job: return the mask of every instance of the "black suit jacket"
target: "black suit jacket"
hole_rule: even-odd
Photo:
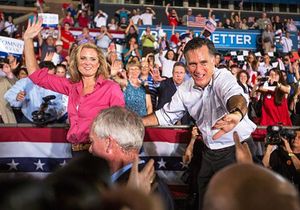
[[[159,194],[159,195],[162,199],[164,207],[165,210],[174,210],[174,202],[168,187],[163,181],[164,180],[160,179],[158,175],[156,174],[154,182],[152,184],[153,186],[157,186],[154,190],[155,193]],[[121,184],[127,184],[127,182],[129,178],[131,168],[130,168],[121,175],[115,182]],[[142,170],[145,165],[145,163],[140,163],[138,167],[140,172],[141,169]]]
[[[159,109],[163,107],[166,103],[170,102],[172,97],[175,93],[177,90],[176,85],[174,83],[173,78],[167,78],[167,79],[161,82],[159,87],[158,90],[158,100],[157,109]]]
[[[170,102],[172,98],[172,96],[176,93],[177,89],[176,85],[174,83],[173,78],[167,78],[167,79],[162,81],[158,89],[158,99],[157,110],[162,108],[165,104]],[[184,125],[188,125],[191,123],[192,119],[188,112],[182,118],[180,121],[182,122],[180,123]]]

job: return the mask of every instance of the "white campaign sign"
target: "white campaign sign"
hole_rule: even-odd
[[[43,20],[43,26],[46,26],[53,27],[57,26],[59,22],[59,18],[58,14],[44,13],[39,13],[38,16],[39,18],[40,16]]]
[[[14,54],[21,55],[22,55],[24,47],[24,41],[16,39],[0,36],[0,53]]]

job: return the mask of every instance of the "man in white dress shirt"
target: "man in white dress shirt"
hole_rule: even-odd
[[[285,37],[281,37],[280,41],[280,45],[281,43],[283,50],[282,48],[283,55],[285,55],[292,51],[293,44],[291,39],[290,36],[290,32],[286,31]]]
[[[247,116],[247,101],[242,89],[238,84],[235,78],[229,71],[223,71],[214,67],[216,51],[214,45],[210,40],[197,37],[187,43],[184,50],[184,54],[187,62],[187,66],[192,78],[180,86],[172,98],[171,102],[167,103],[164,107],[154,113],[143,118],[143,122],[145,126],[152,125],[171,125],[176,122],[187,112],[194,118],[198,127],[202,134],[206,147],[202,154],[202,159],[201,168],[198,174],[199,204],[199,209],[202,209],[202,201],[207,185],[211,178],[217,171],[226,166],[235,162],[235,150],[233,136],[234,131],[238,132],[242,141],[246,141],[253,144],[251,133],[255,130],[256,126]]]

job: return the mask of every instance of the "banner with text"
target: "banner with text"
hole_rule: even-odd
[[[12,54],[17,57],[22,57],[22,55],[24,47],[24,41],[16,39],[0,36],[0,57],[6,57],[8,54]]]
[[[252,50],[256,51],[258,47],[259,43],[261,43],[260,39],[261,35],[261,31],[257,30],[242,30],[220,29],[218,28],[211,34],[209,38],[214,42],[215,46],[218,50]],[[176,27],[175,34],[177,31],[181,35],[187,33],[187,29],[192,30],[197,37],[202,35],[203,28],[196,28]],[[291,38],[293,42],[293,49],[298,50],[298,42],[296,34],[292,33]],[[163,32],[167,34],[169,40],[172,33],[172,27],[167,26],[163,26]],[[154,36],[158,39],[158,31],[160,30],[155,27],[151,27],[151,31]],[[145,26],[139,26],[139,35],[142,36],[145,32]]]
[[[38,17],[41,17],[43,20],[43,25],[41,26],[48,27],[55,27],[57,26],[59,22],[59,18],[58,14],[44,13],[40,13],[39,12]]]

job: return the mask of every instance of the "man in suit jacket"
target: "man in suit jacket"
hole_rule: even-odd
[[[158,99],[157,110],[161,109],[166,103],[170,102],[172,97],[175,93],[177,91],[177,87],[178,87],[183,84],[186,74],[186,67],[183,63],[179,62],[176,62],[173,67],[172,75],[174,75],[170,78],[168,78],[162,81],[161,82],[158,88]],[[190,124],[191,118],[188,113],[180,120],[181,124]]]
[[[101,157],[108,161],[112,175],[112,181],[122,184],[127,184],[131,168],[134,161],[138,156],[143,143],[145,129],[141,119],[137,114],[125,108],[119,107],[111,107],[101,112],[94,121],[90,133],[91,146],[90,146],[89,150],[93,155]],[[173,201],[170,193],[166,185],[159,178],[157,174],[150,182],[154,188],[153,191],[161,195],[164,203],[164,209],[173,210],[174,208]],[[144,164],[144,161],[139,161],[139,168],[143,168]]]
[[[174,75],[170,78],[168,78],[162,81],[161,81],[160,85],[158,89],[158,100],[157,109],[159,109],[163,107],[166,103],[170,102],[172,97],[177,90],[177,87],[181,85],[184,81],[185,76],[186,72],[186,67],[183,63],[179,62],[176,62],[173,67],[172,75]]]

